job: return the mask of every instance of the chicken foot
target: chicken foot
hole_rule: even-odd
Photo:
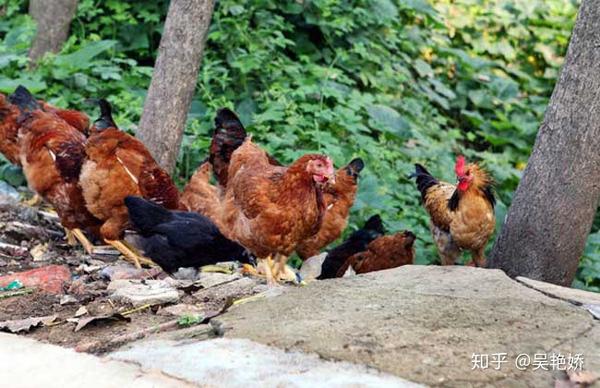
[[[33,197],[23,202],[24,204],[30,207],[36,207],[42,203],[42,198],[39,194],[35,193]]]
[[[123,240],[105,240],[106,243],[112,246],[120,252],[124,256],[126,260],[132,262],[137,268],[141,268],[141,264],[150,266],[150,265],[154,264],[151,260],[141,255],[138,251]]]
[[[269,286],[273,286],[278,283],[273,275],[273,269],[274,265],[271,254],[265,258],[257,258],[257,266],[255,267],[249,264],[244,264],[242,268],[242,273],[253,276],[261,277],[265,277]]]
[[[94,246],[85,235],[79,228],[69,229],[65,228],[67,240],[67,243],[72,246],[75,246],[79,242],[87,253],[91,256],[94,252]]]
[[[276,257],[274,268],[274,275],[275,279],[285,281],[296,283],[299,283],[297,274],[287,264],[289,257],[278,254]]]

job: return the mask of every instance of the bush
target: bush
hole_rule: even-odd
[[[442,0],[429,3],[424,0],[293,1],[253,0],[244,1],[220,0],[215,8],[196,93],[189,116],[177,172],[178,181],[183,184],[206,154],[214,113],[218,107],[227,106],[237,111],[255,139],[282,161],[289,162],[305,152],[326,152],[341,166],[357,155],[366,161],[358,198],[351,217],[351,229],[374,213],[380,212],[389,230],[412,229],[417,235],[418,263],[432,263],[438,260],[428,229],[428,220],[413,182],[407,178],[415,162],[423,163],[438,177],[452,181],[454,157],[458,152],[483,163],[496,179],[498,198],[497,216],[499,228],[528,157],[561,64],[575,18],[577,0],[533,0],[529,2],[497,0]],[[117,122],[135,132],[149,80],[167,2],[81,1],[70,39],[60,54],[47,57],[35,72],[25,72],[27,50],[34,28],[18,1],[10,0],[6,8],[10,20],[0,23],[3,42],[0,46],[0,91],[9,92],[20,82],[54,103],[82,108],[85,97],[106,96],[117,106]],[[600,283],[600,246],[596,242],[600,221],[595,224],[575,285],[598,290]]]

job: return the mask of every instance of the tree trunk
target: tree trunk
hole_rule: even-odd
[[[194,92],[206,37],[211,20],[214,2],[210,0],[171,0],[151,83],[145,103],[139,127],[139,136],[160,165],[168,171],[173,171],[181,143],[188,112]]]
[[[69,34],[70,24],[75,14],[77,8],[78,0],[30,0],[29,5],[29,14],[37,23],[37,31],[29,55],[32,64],[35,64],[42,56],[48,52],[56,53],[61,49]]]
[[[580,8],[563,68],[554,90],[542,124],[539,130],[532,154],[516,191],[503,228],[491,254],[491,267],[503,269],[509,276],[524,276],[566,286],[572,283],[600,198],[600,40],[600,0],[584,0]]]

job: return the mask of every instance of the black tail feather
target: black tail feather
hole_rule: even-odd
[[[35,98],[28,89],[21,85],[19,85],[12,94],[7,97],[11,104],[18,106],[20,110],[25,112],[32,111],[37,109],[41,109],[41,107]]]
[[[416,178],[417,187],[421,194],[422,199],[425,200],[426,194],[428,189],[433,186],[438,184],[440,182],[432,176],[423,166],[419,164],[415,164],[415,172],[411,176],[411,178]]]
[[[323,263],[320,276],[317,279],[323,279],[334,278],[338,276],[338,272],[350,257],[355,254],[366,250],[369,243],[379,237],[385,234],[385,231],[381,219],[379,215],[370,217],[363,227],[350,235],[350,237],[341,244],[329,251]]]
[[[225,187],[227,183],[228,168],[233,152],[242,145],[247,135],[245,128],[235,113],[229,109],[225,108],[219,109],[215,118],[215,128],[211,142],[209,160],[213,168],[214,173],[220,185]]]
[[[112,116],[112,107],[110,103],[105,99],[99,99],[97,102],[100,108],[100,115],[98,119],[94,122],[94,126],[98,129],[101,130],[113,127],[113,128],[117,128]]]
[[[171,213],[166,209],[159,205],[135,196],[127,196],[125,199],[125,204],[128,209],[130,219],[135,228],[139,230],[144,235],[151,233],[157,225],[167,222],[172,218]]]

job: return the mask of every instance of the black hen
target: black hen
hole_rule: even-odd
[[[180,268],[194,267],[195,268],[220,262],[237,260],[243,263],[250,263],[252,258],[245,248],[235,242],[224,237],[214,223],[208,218],[196,213],[190,212],[168,210],[154,203],[139,197],[128,196],[125,200],[131,222],[140,235],[141,247],[145,254],[155,262],[166,272],[171,273],[175,272]]]
[[[369,243],[381,236],[386,232],[379,215],[374,215],[368,219],[364,226],[350,235],[350,237],[341,244],[329,251],[323,263],[321,273],[318,279],[327,279],[336,277],[339,270],[344,264],[348,258],[357,253],[365,251]]]

